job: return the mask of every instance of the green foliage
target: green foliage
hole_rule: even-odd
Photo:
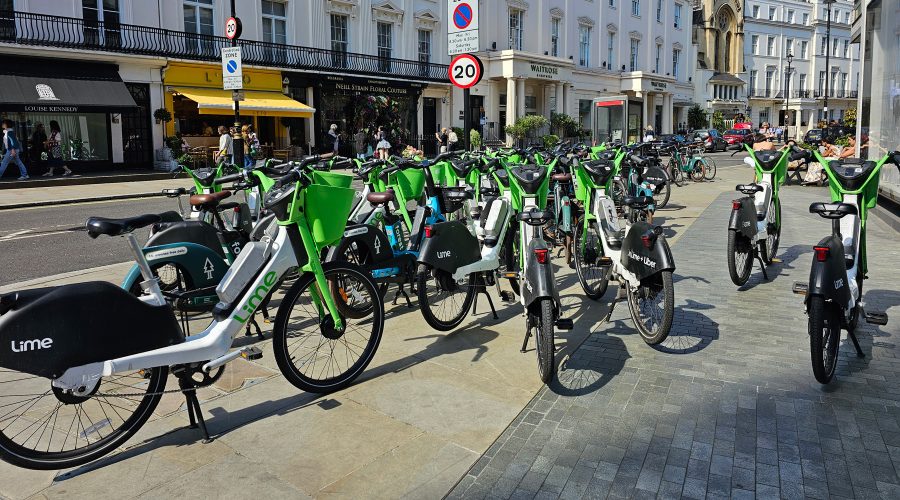
[[[534,132],[547,125],[548,121],[546,118],[540,115],[530,115],[519,118],[514,125],[506,126],[505,130],[507,134],[511,135],[518,139],[523,139],[529,136]]]
[[[857,123],[857,110],[854,106],[854,108],[849,108],[845,111],[843,119],[844,124],[849,127],[856,127]]]
[[[581,136],[583,132],[579,122],[574,118],[566,114],[553,113],[551,114],[550,125],[551,131],[557,135],[564,137],[570,137]]]
[[[840,146],[845,147],[849,145],[849,139],[853,136],[850,134],[849,134],[837,137],[833,140],[833,144]]]
[[[712,128],[723,132],[725,128],[724,117],[721,111],[715,111],[712,116]]]
[[[692,129],[701,129],[707,127],[708,121],[707,113],[699,105],[695,104],[688,111],[688,126]]]
[[[553,134],[549,134],[542,137],[544,147],[549,149],[555,146],[560,140],[558,136]]]
[[[823,129],[827,128],[828,124],[829,123],[825,120],[819,120],[817,123],[817,124],[816,128]]]
[[[482,143],[482,138],[480,133],[475,129],[470,130],[470,145],[471,149],[476,150],[480,148]]]
[[[166,147],[172,151],[173,157],[177,157],[181,155],[182,151],[182,141],[181,137],[175,136],[169,136],[164,138],[164,143]]]
[[[172,116],[170,112],[164,108],[159,108],[154,111],[153,116],[156,120],[163,122],[168,122],[172,120]]]
[[[465,134],[464,130],[460,127],[452,127],[452,132],[453,130],[456,134],[459,141],[463,141],[465,136]]]

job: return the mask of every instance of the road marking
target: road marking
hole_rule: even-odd
[[[45,236],[55,235],[60,234],[64,234],[82,230],[82,228],[71,228],[65,230],[37,233],[16,235],[18,234],[16,233],[0,238],[0,242],[9,242],[22,240]],[[30,230],[26,230],[25,233],[30,233]]]
[[[27,229],[25,230],[17,231],[1,237],[0,236],[0,240],[5,240],[10,239],[23,234],[28,233],[32,231],[31,229]]]

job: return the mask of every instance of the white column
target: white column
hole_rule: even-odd
[[[563,83],[557,82],[555,85],[556,111],[557,113],[564,114],[566,113],[564,106],[564,96]]]
[[[663,129],[661,133],[668,134],[673,133],[673,123],[672,94],[663,94],[663,115],[662,119],[663,125]]]
[[[648,92],[644,92],[644,101],[642,107],[642,127],[638,135],[641,137],[643,136],[643,129],[648,125],[650,125],[650,116],[649,110],[652,105],[653,100],[654,96]]]
[[[525,116],[525,78],[516,78],[516,92],[517,96],[516,105],[516,117],[517,119]]]
[[[515,123],[517,104],[517,89],[516,80],[513,78],[507,78],[507,90],[506,113],[506,125],[512,125]]]
[[[549,120],[551,117],[553,110],[551,107],[551,97],[555,90],[553,84],[547,84],[542,86],[543,98],[543,110],[542,114]]]
[[[316,138],[317,136],[315,128],[315,118],[314,116],[305,120],[306,124],[306,131],[307,143],[312,144],[314,149],[316,145]],[[311,107],[315,108],[317,103],[314,102],[314,91],[313,87],[306,87],[306,104]]]
[[[571,85],[567,82],[563,82],[564,110],[565,113],[571,116],[573,115],[572,112]]]

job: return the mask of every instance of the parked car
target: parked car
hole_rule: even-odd
[[[816,146],[819,146],[822,140],[823,136],[823,130],[817,128],[815,129],[811,129],[805,134],[803,139],[805,143]]]
[[[731,129],[726,131],[723,135],[723,137],[729,146],[733,146],[737,149],[741,148],[743,144],[752,144],[753,132],[749,129],[742,128],[740,129]]]
[[[686,140],[685,136],[680,134],[662,134],[658,136],[658,141],[669,143],[674,142],[684,143]]]
[[[727,151],[728,144],[717,129],[710,129],[708,130],[702,130],[694,132],[694,140],[702,141],[705,145],[706,152]]]

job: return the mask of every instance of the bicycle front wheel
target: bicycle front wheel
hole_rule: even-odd
[[[761,247],[762,251],[761,256],[766,265],[772,265],[779,246],[781,229],[779,221],[781,220],[781,209],[779,200],[776,198],[771,201],[766,217],[767,225],[767,236]]]
[[[808,323],[812,364],[814,375],[817,381],[823,384],[829,383],[833,377],[836,367],[841,333],[840,318],[840,311],[836,305],[827,303],[823,297],[817,295],[809,298],[809,316]]]
[[[427,323],[433,328],[439,331],[448,331],[457,327],[464,319],[471,308],[476,293],[475,282],[475,273],[471,274],[464,284],[457,283],[450,274],[423,264],[419,266],[417,277],[417,287],[418,299],[423,316]]]
[[[655,345],[664,341],[668,335],[672,324],[674,313],[674,290],[671,271],[663,271],[642,280],[636,292],[626,285],[629,309],[633,320],[643,340],[650,345]]]
[[[550,298],[540,299],[540,303],[538,308],[539,314],[529,314],[530,318],[530,327],[536,343],[536,351],[540,378],[545,384],[549,384],[553,379],[556,371],[554,362],[555,352],[553,303]]]
[[[681,187],[683,184],[684,178],[681,169],[680,165],[677,164],[674,159],[670,159],[668,163],[668,169],[670,170],[672,178],[672,182],[674,182],[676,186]]]
[[[49,379],[4,369],[0,370],[0,458],[19,467],[42,470],[64,469],[79,466],[101,457],[114,450],[135,433],[152,415],[164,391],[168,371],[167,366],[133,371],[102,378],[92,387],[83,388],[83,394],[67,392],[52,386]]]
[[[704,167],[705,173],[704,175],[706,180],[713,180],[716,174],[716,165],[715,161],[711,158],[703,158]]]
[[[664,208],[667,204],[670,198],[671,193],[671,189],[670,182],[666,181],[662,186],[657,186],[653,191],[652,196],[654,200],[655,208],[658,209]]]
[[[700,182],[704,180],[705,174],[705,168],[702,161],[698,161],[694,163],[693,169],[689,172],[691,177],[694,182]]]
[[[344,262],[324,263],[324,276],[328,284],[324,291],[338,290],[338,294],[331,294],[343,324],[338,328],[335,320],[329,313],[312,273],[303,274],[282,298],[273,329],[273,346],[275,359],[282,373],[291,384],[307,392],[328,393],[344,388],[363,372],[374,356],[381,339],[384,323],[384,308],[376,287],[370,276],[357,266]],[[369,314],[361,318],[351,318],[341,311],[362,309],[357,304],[370,304]]]
[[[597,300],[605,294],[609,281],[609,266],[600,266],[600,259],[603,255],[602,246],[596,231],[592,227],[584,228],[579,227],[575,232],[574,245],[574,264],[579,281],[586,295],[593,300]]]

